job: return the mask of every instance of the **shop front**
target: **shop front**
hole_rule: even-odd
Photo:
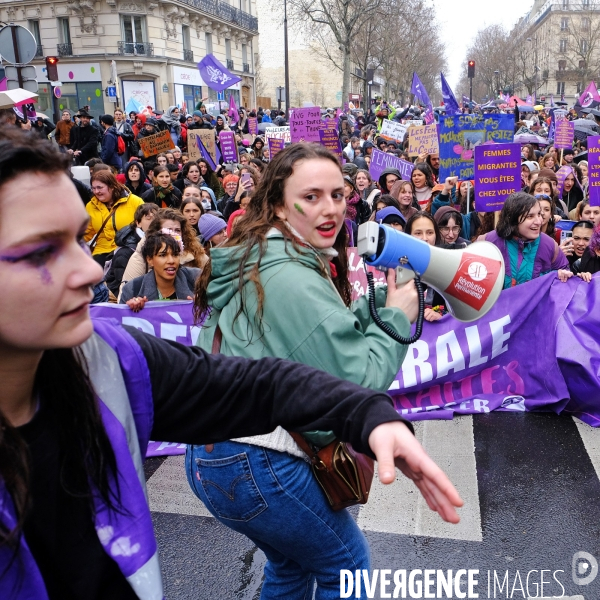
[[[58,66],[58,72],[61,83],[58,105],[60,111],[67,109],[74,113],[85,106],[89,106],[90,114],[97,119],[105,111],[104,107],[103,88],[99,63],[64,63],[60,62]],[[39,85],[36,111],[46,114],[51,121],[53,118],[53,109],[52,90],[47,78],[45,66],[35,65]]]

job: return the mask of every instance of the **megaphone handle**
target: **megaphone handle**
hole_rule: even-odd
[[[424,293],[424,289],[419,276],[414,272],[414,279],[417,290],[419,306],[415,333],[411,338],[405,338],[400,336],[397,332],[381,319],[377,311],[375,296],[375,290],[373,274],[367,271],[366,275],[369,291],[369,310],[373,320],[379,328],[383,330],[386,334],[397,342],[405,345],[409,345],[415,342],[421,337],[424,318],[425,302]]]
[[[415,278],[415,272],[410,269],[408,269],[401,267],[396,267],[396,284],[399,286],[403,285],[409,282]]]

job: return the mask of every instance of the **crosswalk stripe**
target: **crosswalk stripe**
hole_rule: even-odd
[[[600,480],[600,428],[595,428],[574,417],[573,418],[593,466],[598,477]]]
[[[375,478],[368,503],[360,507],[358,523],[363,530],[410,535],[426,536],[473,541],[482,541],[482,533],[474,445],[473,421],[471,416],[457,417],[451,421],[424,421],[415,423],[415,434],[429,455],[446,473],[457,488],[466,505],[459,510],[461,521],[457,526],[443,522],[437,513],[430,510],[415,485],[401,474],[397,474],[396,482],[386,487]]]

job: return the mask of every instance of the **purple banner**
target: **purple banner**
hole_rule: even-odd
[[[486,413],[492,410],[517,411],[537,410],[570,413],[594,426],[600,426],[600,370],[598,366],[600,330],[600,312],[595,309],[600,303],[600,276],[595,276],[589,284],[575,277],[562,284],[553,272],[545,276],[503,291],[493,309],[475,323],[461,323],[448,314],[439,321],[425,324],[421,339],[411,345],[398,373],[389,390],[399,412],[411,420],[452,418],[453,414],[469,414]],[[150,302],[140,313],[133,313],[126,305],[104,304],[90,306],[92,318],[112,318],[153,335],[191,345],[195,343],[200,329],[193,324],[192,303],[184,301],[167,302]],[[349,249],[351,285],[360,282],[360,261],[356,261],[356,249]],[[165,446],[158,442],[151,448],[153,452],[178,451],[178,446]],[[532,339],[537,350],[532,352]]]
[[[341,160],[342,158],[342,150],[340,141],[336,129],[323,129],[319,131],[320,143],[329,150],[333,153]]]
[[[521,176],[521,149],[520,144],[496,144],[492,145],[480,145],[475,147],[474,175],[475,179],[475,200],[476,210],[480,212],[492,212],[501,210],[507,197],[511,194],[520,190]]]
[[[304,108],[295,108],[290,119],[291,143],[304,142],[313,142],[320,143],[319,130],[323,128],[323,122],[321,119],[321,114],[320,107],[308,107]]]
[[[215,58],[212,54],[208,54],[197,64],[201,76],[207,86],[212,89],[219,92],[223,91],[241,81],[241,78],[232,73]]]
[[[258,135],[258,119],[255,117],[248,117],[248,128],[249,134],[254,135]]]
[[[221,131],[219,136],[222,158],[225,163],[233,162],[238,163],[238,154],[234,131]]]
[[[587,138],[588,148],[588,169],[589,195],[590,205],[595,206],[600,206],[600,136],[590,136]]]
[[[565,119],[556,122],[555,126],[554,141],[554,145],[556,149],[572,149],[573,145],[574,129],[574,123]]]
[[[378,181],[379,177],[384,170],[388,168],[396,168],[400,173],[403,180],[410,180],[412,172],[414,168],[413,164],[398,157],[375,149],[373,149],[369,171],[373,180]]]
[[[267,140],[269,151],[269,160],[272,160],[277,153],[284,149],[285,145],[285,140],[281,138],[276,138],[269,137]]]

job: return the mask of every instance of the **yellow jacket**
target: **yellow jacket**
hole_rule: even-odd
[[[97,241],[93,254],[105,254],[114,251],[117,247],[115,241],[116,232],[123,227],[132,223],[136,210],[144,201],[140,198],[128,192],[128,195],[118,200],[113,207],[114,212],[105,225]],[[90,202],[86,205],[86,209],[90,217],[90,223],[84,237],[86,242],[90,241],[101,227],[106,218],[109,216],[110,212],[105,204],[101,202],[94,196]]]

